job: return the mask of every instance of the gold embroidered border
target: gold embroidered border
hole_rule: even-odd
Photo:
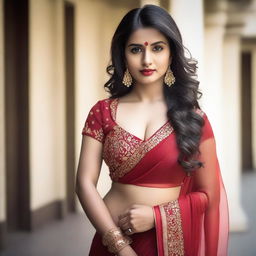
[[[166,215],[164,207],[160,205],[159,207],[161,216],[162,224],[163,239],[164,255],[164,256],[168,256],[168,239],[167,232],[168,228]]]
[[[118,103],[118,99],[116,98],[111,101],[113,102],[110,102],[110,107],[111,115],[114,119],[115,121],[116,117],[116,108]]]
[[[160,205],[160,209],[162,221],[163,228],[164,250],[164,256],[184,256],[184,240],[183,235],[181,217],[179,204],[177,199],[164,204]]]
[[[148,152],[157,145],[164,139],[170,135],[172,133],[173,129],[170,125],[169,123],[166,123],[156,134],[147,141],[141,141],[141,142],[136,148],[134,153],[125,161],[119,167],[113,174],[112,172],[112,178],[116,180],[117,179],[123,176],[133,168],[145,155]],[[117,126],[116,125],[116,130],[118,130],[122,129],[121,133],[122,132],[126,132],[121,128]]]

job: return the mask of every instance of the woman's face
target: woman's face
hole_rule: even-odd
[[[125,48],[125,52],[126,64],[132,77],[137,83],[144,84],[158,82],[159,80],[163,81],[164,77],[169,65],[171,64],[171,56],[170,47],[167,38],[161,33],[157,30],[153,28],[140,28],[132,33],[127,42]],[[145,69],[150,69],[155,70],[150,72],[141,72]]]

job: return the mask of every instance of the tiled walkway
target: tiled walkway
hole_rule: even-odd
[[[31,233],[15,233],[10,237],[8,249],[0,254],[2,256],[81,256],[87,256],[89,247],[94,231],[93,227],[89,223],[84,214],[74,214],[69,216],[63,221],[54,221],[38,231]],[[230,238],[229,256],[256,256],[256,202],[255,198],[256,192],[256,174],[253,175],[243,175],[242,198],[242,204],[249,218],[250,223],[249,224],[250,228],[247,232],[241,233],[231,233]]]

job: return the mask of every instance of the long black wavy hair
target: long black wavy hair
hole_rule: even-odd
[[[125,60],[125,46],[130,36],[136,29],[149,27],[156,29],[166,37],[169,43],[172,56],[171,68],[176,80],[174,84],[169,87],[163,83],[163,90],[165,99],[168,109],[167,114],[169,121],[173,128],[176,134],[176,141],[179,151],[178,163],[183,167],[185,171],[190,172],[195,170],[204,164],[198,160],[196,156],[200,153],[199,148],[199,144],[204,123],[204,119],[193,110],[200,107],[198,101],[202,95],[198,88],[200,83],[196,80],[197,61],[191,57],[191,53],[183,44],[180,32],[174,20],[166,10],[158,6],[152,5],[145,5],[141,8],[136,8],[129,11],[123,18],[117,28],[113,36],[111,44],[111,61],[106,70],[111,77],[104,85],[105,90],[111,94],[110,98],[116,98],[127,94],[133,89],[133,85],[127,87],[122,84],[122,80],[126,69]],[[189,58],[185,56],[185,49],[190,54]]]

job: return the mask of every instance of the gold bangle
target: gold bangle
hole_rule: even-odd
[[[130,237],[126,236],[123,235],[121,230],[119,229],[121,228],[115,228],[108,230],[103,236],[102,241],[103,245],[108,246],[108,251],[111,253],[116,253],[118,252],[126,246],[132,243],[132,239]]]

